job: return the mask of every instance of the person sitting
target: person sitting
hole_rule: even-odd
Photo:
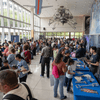
[[[76,52],[76,58],[78,58],[85,57],[86,51],[82,46],[82,44],[79,44],[78,49]]]
[[[88,59],[87,62],[91,67],[90,66],[90,70],[93,74],[97,73],[98,68],[99,64],[99,57],[97,53],[96,54],[97,48],[93,46],[92,48],[91,46],[92,50],[92,55],[89,61]]]
[[[18,83],[18,79],[16,73],[12,70],[4,70],[0,72],[0,91],[4,94],[3,99],[4,100],[30,100],[27,98],[31,98],[29,96],[29,93],[25,85],[27,85],[29,87],[29,86],[25,83]],[[31,93],[30,87],[29,89]]]
[[[7,60],[3,61],[3,67],[1,67],[1,72],[2,70],[11,69],[9,65]]]

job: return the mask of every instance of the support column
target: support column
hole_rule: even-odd
[[[35,40],[34,33],[34,8],[31,8],[31,19],[30,17],[31,25],[31,38],[33,38],[33,42]]]
[[[29,39],[29,30],[28,32],[28,41]]]
[[[85,16],[83,16],[83,21],[82,26],[83,24],[83,30],[82,28],[83,32],[83,36],[85,33]]]
[[[64,40],[65,38],[65,31],[64,33]]]
[[[22,40],[23,38],[23,29],[22,31]]]
[[[1,4],[0,7],[1,5],[1,15],[3,15],[3,0],[0,0]],[[2,36],[2,40],[1,40],[3,44],[4,40],[4,28],[2,28],[2,34],[1,32]],[[1,17],[1,26],[4,26],[4,19],[5,18]]]

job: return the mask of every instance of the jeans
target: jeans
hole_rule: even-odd
[[[65,77],[65,84],[63,84],[67,86],[67,91],[70,91],[71,86],[72,78],[69,78]]]
[[[27,76],[27,75],[21,78],[19,78],[21,84],[21,82],[26,82]]]
[[[35,59],[33,57],[33,52],[31,50],[30,54],[31,52],[31,59]]]
[[[50,58],[49,57],[47,58],[43,57],[42,59],[41,68],[41,75],[44,76],[45,64],[47,67],[47,76],[49,79],[49,75],[50,63]]]
[[[51,59],[53,63],[54,59],[53,57],[52,57],[50,57],[50,61]]]
[[[42,62],[42,58],[44,57],[41,56],[39,64],[40,63]]]
[[[63,99],[64,97],[63,89],[64,79],[65,76],[63,75],[58,78],[55,78],[54,76],[54,97],[57,97],[58,83],[59,85],[59,89],[60,95],[60,99]]]

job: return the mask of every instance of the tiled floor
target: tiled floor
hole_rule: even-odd
[[[31,88],[33,94],[35,98],[37,98],[39,100],[60,100],[58,96],[58,98],[54,98],[53,95],[53,87],[50,86],[50,79],[47,79],[46,76],[46,74],[44,78],[40,77],[41,67],[41,65],[39,63],[40,55],[39,55],[35,57],[33,61],[32,59],[32,63],[30,67],[32,72],[34,73],[30,75],[29,75],[27,79],[27,83]],[[73,94],[69,94],[66,92],[66,88],[64,88],[64,93],[68,98],[65,100],[73,100]],[[2,100],[2,93],[0,93],[0,100]],[[59,95],[59,91],[58,89],[58,93]]]

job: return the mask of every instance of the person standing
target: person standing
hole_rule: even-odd
[[[59,53],[60,54],[57,54],[55,61],[53,61],[52,65],[52,69],[53,71],[53,67],[56,66],[57,66],[59,77],[60,78],[55,78],[54,76],[54,97],[57,98],[57,94],[58,84],[60,88],[59,90],[60,94],[60,98],[61,100],[64,99],[68,98],[65,96],[64,97],[63,88],[64,83],[65,73],[67,70],[66,64],[62,61],[63,59],[63,55]]]
[[[8,49],[9,49],[7,44],[4,44],[5,49],[3,53],[2,51],[2,53],[4,57],[5,60],[7,57],[7,55],[6,55],[8,51]]]
[[[99,64],[99,57],[97,53],[96,54],[97,48],[95,47],[91,47],[92,49],[92,55],[89,61],[88,59],[87,62],[91,67],[90,66],[90,71],[94,74],[97,72]]]
[[[20,73],[19,78],[20,82],[26,82],[27,77],[29,69],[29,68],[26,61],[24,60],[23,59],[20,54],[18,54],[16,55],[16,59],[18,62],[18,66],[17,64],[19,71],[20,69]]]
[[[39,75],[44,77],[44,73],[45,65],[46,63],[47,69],[47,78],[49,78],[49,74],[50,64],[50,54],[51,56],[50,52],[51,54],[50,48],[48,43],[46,43],[46,48],[45,46],[42,50],[42,54],[41,52],[43,59],[42,57],[41,68],[41,75]]]

